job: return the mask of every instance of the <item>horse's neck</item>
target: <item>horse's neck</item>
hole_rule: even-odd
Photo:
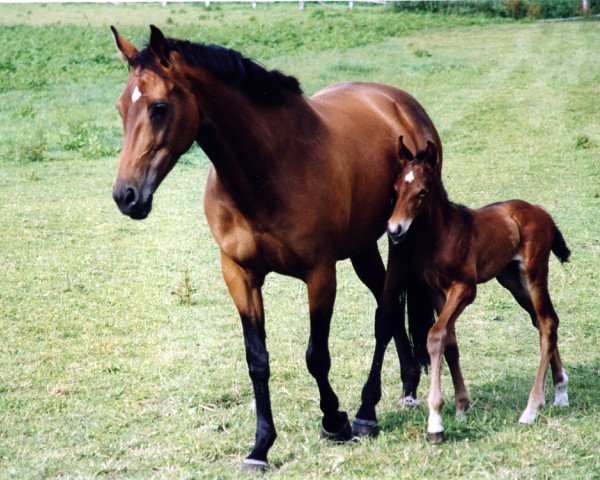
[[[419,217],[418,230],[419,244],[431,249],[431,246],[437,245],[449,231],[449,224],[453,219],[458,208],[455,204],[450,201],[442,186],[432,200],[430,208]]]
[[[198,143],[208,156],[215,167],[219,176],[240,208],[254,213],[271,210],[281,203],[277,188],[278,176],[287,171],[286,163],[300,160],[293,156],[294,144],[306,143],[301,140],[311,134],[316,122],[314,113],[301,95],[292,96],[289,102],[283,105],[262,105],[251,101],[241,92],[223,85],[213,86],[219,89],[218,94],[211,87],[209,95],[199,94],[198,102],[201,114],[204,118],[198,137]]]

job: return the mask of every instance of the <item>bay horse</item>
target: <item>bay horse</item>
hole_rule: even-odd
[[[444,354],[449,367],[454,387],[457,418],[464,419],[469,402],[459,363],[459,353],[455,332],[455,322],[464,309],[475,300],[477,285],[495,278],[511,293],[520,306],[530,315],[533,324],[539,331],[541,354],[540,364],[526,407],[519,420],[523,425],[533,423],[544,403],[544,387],[549,363],[555,388],[555,406],[568,406],[567,375],[562,365],[557,342],[559,319],[552,304],[548,289],[549,258],[551,250],[562,263],[568,261],[570,253],[562,234],[549,214],[539,207],[521,200],[511,200],[492,204],[475,210],[450,202],[443,185],[435,145],[429,141],[425,150],[412,153],[400,135],[398,148],[401,170],[394,187],[397,193],[397,200],[388,224],[388,234],[394,244],[401,244],[405,239],[413,242],[410,267],[416,276],[426,283],[433,303],[440,317],[428,333],[427,347],[431,360],[431,384],[428,399],[429,414],[427,431],[431,440],[436,443],[443,439],[443,426],[440,411],[443,404],[440,381],[440,355]],[[390,267],[387,274],[396,275],[395,269]]]
[[[339,401],[327,378],[330,367],[328,340],[336,290],[336,261],[349,258],[358,276],[378,301],[384,288],[385,270],[376,241],[384,233],[393,203],[393,185],[399,171],[396,148],[398,135],[404,135],[413,147],[420,148],[433,141],[442,165],[441,139],[426,112],[412,96],[394,87],[370,83],[345,83],[327,87],[309,98],[303,95],[298,80],[275,70],[268,70],[232,49],[166,38],[159,29],[152,25],[149,45],[140,51],[111,27],[118,49],[131,68],[127,84],[117,103],[124,127],[124,141],[112,194],[121,212],[134,219],[144,219],[151,211],[154,192],[182,154],[196,141],[212,162],[205,191],[204,208],[211,231],[221,251],[222,275],[241,318],[247,362],[255,398],[257,419],[255,443],[242,468],[259,470],[268,468],[267,454],[276,437],[269,395],[269,359],[266,347],[262,287],[266,274],[274,272],[297,278],[307,283],[311,332],[306,353],[307,368],[317,382],[323,415],[321,435],[338,440],[348,440],[353,436],[347,414],[339,409]],[[408,315],[412,346],[401,317],[393,333],[400,361],[404,397],[414,400],[420,376],[420,362],[425,357],[426,332],[433,323],[433,307],[423,292],[408,292],[411,302],[419,307]],[[398,298],[395,303],[396,312],[404,312]]]

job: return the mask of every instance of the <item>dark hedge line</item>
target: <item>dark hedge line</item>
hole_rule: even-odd
[[[529,18],[533,19],[570,17],[583,15],[582,0],[508,0],[450,1],[425,1],[391,2],[391,8],[395,11],[417,11],[443,13],[457,15],[471,15],[475,14],[489,16],[497,16],[518,19]],[[591,14],[600,12],[600,0],[588,0],[588,4]]]

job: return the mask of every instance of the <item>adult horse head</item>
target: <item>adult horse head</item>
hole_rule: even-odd
[[[117,102],[117,108],[122,118],[125,136],[116,179],[113,188],[113,197],[121,212],[135,219],[144,219],[151,211],[153,194],[182,154],[188,150],[196,139],[199,123],[199,113],[194,96],[179,67],[177,54],[168,51],[166,40],[158,28],[152,27],[149,46],[142,54],[113,28],[113,33],[119,49],[131,68],[129,78],[124,91]]]
[[[120,210],[133,218],[144,218],[150,212],[153,193],[181,155],[196,141],[212,162],[205,193],[204,207],[210,229],[220,249],[222,274],[241,318],[249,372],[256,401],[257,428],[255,446],[243,464],[246,469],[266,469],[268,452],[276,437],[269,396],[269,359],[266,347],[262,286],[267,273],[275,272],[298,278],[307,284],[310,320],[310,337],[306,354],[307,367],[315,379],[321,396],[322,434],[329,438],[348,440],[352,434],[347,414],[339,409],[339,401],[328,380],[330,365],[328,338],[336,291],[336,261],[349,258],[361,281],[369,288],[378,301],[384,289],[385,271],[376,240],[384,233],[392,205],[394,181],[398,173],[397,138],[402,134],[412,148],[421,149],[430,141],[436,145],[441,166],[441,142],[431,120],[417,101],[405,92],[389,86],[367,83],[348,83],[331,86],[308,98],[303,95],[297,80],[276,70],[268,70],[232,49],[166,38],[153,26],[148,47],[140,52],[113,29],[117,46],[131,67],[128,83],[118,103],[124,123],[125,139],[113,193]],[[394,316],[394,336],[400,358],[404,397],[414,399],[420,376],[419,363],[427,331],[432,322],[432,306],[414,291],[409,291],[409,323],[414,349],[410,345],[403,321],[404,307],[396,298],[375,321]],[[381,394],[380,382],[373,376],[365,387],[354,434],[362,434],[364,423],[376,422],[375,405]]]

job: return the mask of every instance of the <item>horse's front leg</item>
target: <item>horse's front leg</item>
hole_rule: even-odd
[[[268,383],[270,374],[268,354],[265,341],[266,337],[264,325],[264,313],[261,289],[264,279],[264,275],[254,273],[243,268],[223,252],[221,254],[222,272],[227,286],[241,317],[248,368],[253,387],[256,404],[257,423],[256,430],[255,446],[242,465],[243,470],[265,470],[269,468],[267,459],[268,451],[275,441],[276,433],[272,415]]]
[[[347,414],[339,409],[339,401],[329,382],[328,378],[331,362],[328,345],[330,326],[336,292],[336,279],[335,262],[318,268],[310,272],[306,279],[308,291],[310,322],[310,336],[306,356],[307,368],[317,383],[320,395],[320,407],[323,413],[322,428],[321,433],[323,437],[338,441],[346,441],[351,439],[351,430]]]
[[[388,267],[383,291],[376,314],[375,323],[375,348],[370,372],[367,380],[363,388],[361,398],[362,402],[353,422],[353,435],[357,437],[375,436],[380,432],[377,424],[376,407],[381,398],[382,391],[381,386],[381,374],[385,352],[389,343],[394,336],[400,336],[399,330],[404,330],[403,319],[404,305],[398,300],[403,283],[403,275],[401,262],[397,260],[398,250],[390,247]],[[404,369],[409,363],[402,355],[410,355],[410,347],[406,337],[406,344],[398,347],[401,363],[402,371],[404,375]]]
[[[446,293],[446,302],[437,321],[430,330],[428,335],[427,346],[431,361],[431,381],[428,402],[429,411],[427,432],[431,441],[437,444],[443,440],[443,424],[441,414],[443,403],[441,388],[441,356],[445,353],[446,345],[456,340],[452,336],[455,321],[466,307],[474,300],[476,292],[476,284],[470,285],[460,282],[455,282]],[[452,375],[453,381],[459,379]]]

